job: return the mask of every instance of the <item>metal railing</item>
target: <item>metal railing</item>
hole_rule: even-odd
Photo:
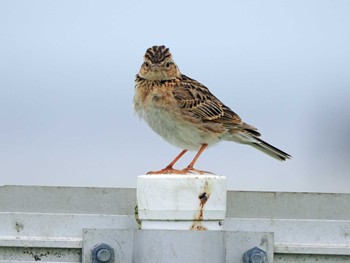
[[[246,192],[228,191],[226,219],[222,223],[222,231],[205,231],[139,230],[135,217],[136,194],[135,189],[50,187],[31,186],[2,186],[0,190],[0,262],[168,262],[230,262],[234,263],[249,262],[350,262],[350,194],[291,193],[269,192]],[[266,257],[259,255],[259,250],[254,250],[255,246],[262,251]]]

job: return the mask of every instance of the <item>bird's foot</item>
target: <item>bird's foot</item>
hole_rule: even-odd
[[[195,174],[202,174],[200,175],[207,174],[213,174],[212,172],[199,170],[189,166],[181,170],[183,172],[180,174],[186,174],[190,173]]]
[[[181,175],[190,174],[202,174],[200,175],[207,174],[213,174],[212,172],[199,170],[189,166],[181,170],[174,169],[173,167],[169,166],[167,166],[167,167],[158,171],[151,171],[146,174],[148,175],[167,174],[183,174]]]
[[[171,166],[169,166],[165,167],[165,168],[158,171],[151,171],[146,174],[148,175],[165,174],[183,174],[182,170],[179,170],[175,169]]]

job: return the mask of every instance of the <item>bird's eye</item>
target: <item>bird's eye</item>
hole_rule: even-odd
[[[167,68],[169,68],[171,64],[171,62],[167,62],[166,65]]]
[[[148,68],[149,67],[149,63],[148,62],[144,62],[145,67]]]

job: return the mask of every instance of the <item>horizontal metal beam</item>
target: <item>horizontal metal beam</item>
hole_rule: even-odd
[[[350,221],[346,220],[306,220],[300,219],[296,220],[290,219],[271,219],[249,218],[228,218],[223,221],[223,229],[233,231],[265,231],[274,233],[275,247],[275,253],[282,253],[309,254],[340,255],[350,255]]]
[[[147,238],[161,232],[153,231],[149,232],[137,231],[137,224],[135,218],[136,193],[134,189],[91,188],[23,186],[6,186],[0,188],[0,262],[8,262],[16,258],[16,250],[23,254],[20,262],[28,262],[34,259],[39,259],[55,262],[64,261],[62,255],[67,256],[69,262],[78,262],[82,249],[88,247],[84,239],[88,236],[83,229],[101,229],[109,229],[101,236],[101,240],[109,236],[116,231],[131,231],[133,234],[129,241],[125,240],[123,242],[132,242],[133,246],[142,240],[142,247],[150,251],[157,240],[147,243]],[[227,217],[222,223],[223,232],[239,235],[248,235],[245,233],[273,233],[273,250],[275,254],[274,262],[313,262],[317,259],[321,262],[348,262],[350,257],[350,194],[344,194],[246,192],[236,192],[228,191],[227,202]],[[202,242],[197,235],[205,235],[190,231],[186,234],[194,237],[181,237],[194,242]],[[235,247],[229,243],[229,239],[226,235],[224,245],[228,251],[235,251]],[[172,238],[169,233],[164,235],[177,240],[176,233]],[[66,251],[71,251],[73,255],[68,255]],[[254,240],[251,245],[256,245]]]
[[[136,189],[106,188],[72,187],[36,186],[0,186],[0,212],[54,213],[81,214],[133,215],[136,204]],[[227,191],[227,212],[226,216],[229,218],[263,218],[286,219],[313,219],[336,220],[350,220],[350,194],[316,193],[265,192],[257,192]]]

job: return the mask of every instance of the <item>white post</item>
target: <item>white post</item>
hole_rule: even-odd
[[[137,198],[139,218],[142,222],[142,229],[150,229],[203,230],[222,230],[221,221],[225,219],[226,211],[226,194],[227,188],[226,177],[222,176],[205,174],[203,175],[192,174],[182,175],[171,174],[169,175],[144,175],[138,176],[137,183]]]

